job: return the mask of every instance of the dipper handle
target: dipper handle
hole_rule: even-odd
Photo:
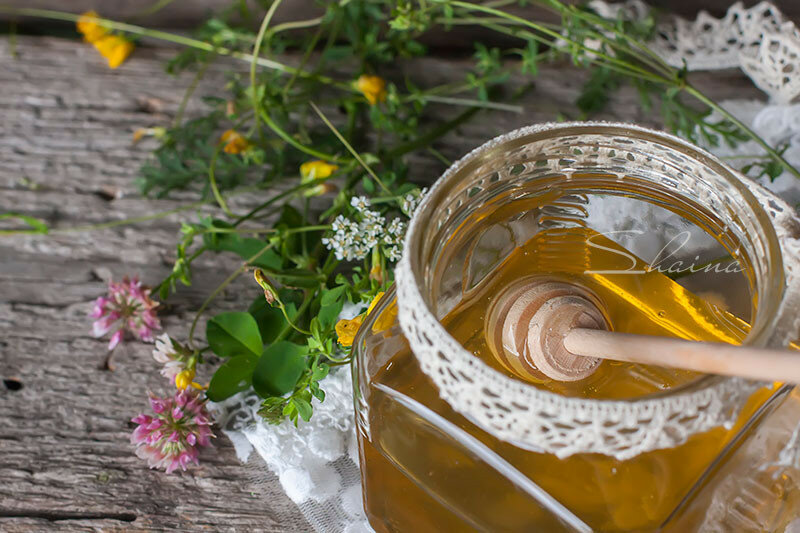
[[[713,374],[743,377],[759,380],[800,383],[800,353],[787,350],[769,349],[710,342],[704,342],[583,328],[573,328],[563,338],[563,347],[573,355],[677,368]]]

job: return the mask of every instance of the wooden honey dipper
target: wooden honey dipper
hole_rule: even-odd
[[[550,379],[562,381],[577,381],[590,376],[604,359],[677,368],[713,374],[744,377],[758,380],[800,383],[800,353],[787,350],[766,349],[712,342],[704,342],[609,331],[609,325],[589,292],[571,284],[549,280],[533,280],[506,292],[492,308],[487,326],[487,342],[502,364],[511,370],[538,379]]]

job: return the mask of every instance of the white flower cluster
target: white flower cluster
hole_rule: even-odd
[[[421,200],[427,192],[427,187],[416,193],[410,193],[406,194],[402,201],[401,208],[402,212],[408,216],[409,218],[412,217]]]
[[[377,246],[381,246],[384,254],[391,261],[399,260],[402,249],[402,240],[406,227],[405,223],[397,219],[393,219],[387,226],[386,219],[377,212],[370,209],[371,205],[368,198],[361,196],[351,198],[351,205],[356,209],[358,221],[351,220],[339,214],[332,224],[333,235],[322,239],[323,244],[330,250],[334,251],[338,260],[363,260]]]

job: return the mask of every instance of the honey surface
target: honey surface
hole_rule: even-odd
[[[644,453],[623,462],[601,454],[576,454],[565,459],[525,450],[492,437],[455,412],[439,396],[438,392],[408,350],[397,353],[376,375],[370,388],[368,417],[372,442],[362,440],[361,451],[372,526],[384,531],[429,531],[433,525],[440,531],[570,531],[554,515],[553,508],[511,482],[478,453],[468,451],[457,435],[462,430],[489,452],[506,461],[595,531],[658,531],[688,491],[755,410],[773,393],[763,388],[750,399],[732,430],[718,429],[692,436],[680,446]],[[700,340],[738,343],[746,334],[748,324],[705,302],[660,272],[585,274],[589,271],[646,270],[646,265],[614,243],[584,228],[561,229],[541,233],[515,251],[484,282],[442,320],[447,330],[471,352],[501,372],[515,375],[500,364],[487,346],[484,335],[487,309],[503,288],[525,276],[549,276],[574,283],[591,291],[602,305],[613,330]],[[592,398],[633,398],[688,384],[703,377],[688,371],[604,361],[597,372],[585,380],[571,383],[537,382],[533,385],[564,395]],[[435,414],[454,424],[448,430]],[[587,237],[601,247],[587,246]]]

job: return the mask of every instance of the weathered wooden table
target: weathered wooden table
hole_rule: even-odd
[[[286,532],[311,530],[276,482],[254,483],[251,469],[239,463],[224,435],[216,439],[216,449],[203,453],[201,466],[172,476],[151,470],[135,456],[129,442],[130,418],[146,408],[146,392],[165,385],[151,356],[152,346],[132,341],[117,351],[114,373],[98,369],[107,341],[91,338],[88,314],[93,300],[105,292],[107,279],[137,273],[145,283],[155,283],[169,272],[180,214],[157,221],[90,232],[54,233],[48,236],[0,237],[0,531],[100,530],[228,530]],[[169,124],[191,76],[172,78],[163,73],[163,63],[174,50],[141,47],[121,69],[112,72],[91,47],[76,41],[41,37],[19,37],[14,59],[7,39],[0,40],[0,212],[12,211],[43,218],[52,226],[63,228],[133,217],[182,205],[174,200],[143,200],[133,184],[141,163],[148,157],[148,145],[132,145],[132,132],[138,128]],[[524,113],[486,112],[446,138],[437,148],[452,159],[492,136],[522,125],[554,119],[558,111],[570,111],[585,74],[567,65],[544,68],[523,101]],[[198,264],[193,287],[181,289],[162,313],[162,323],[173,336],[185,338],[194,311],[236,262],[220,255]],[[695,81],[717,99],[762,97],[737,71],[697,76]],[[656,118],[641,113],[633,90],[622,90],[601,118],[658,126]],[[415,78],[433,83],[463,74],[465,62],[432,58],[416,64]],[[215,302],[213,310],[241,308],[251,297],[253,287],[234,284]],[[430,182],[442,171],[441,165],[419,156],[415,161],[415,181]],[[230,63],[215,64],[195,95],[216,92]],[[443,107],[435,120],[460,111]],[[234,208],[252,203],[254,198],[243,198]],[[399,65],[395,76],[410,66]],[[188,112],[199,107],[196,97]]]

